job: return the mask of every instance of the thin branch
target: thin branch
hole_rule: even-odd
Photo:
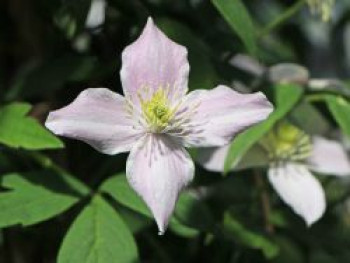
[[[280,15],[275,19],[271,22],[260,32],[259,37],[260,38],[266,35],[275,30],[292,17],[306,4],[305,0],[300,0],[295,3],[295,4],[288,8],[285,12]]]

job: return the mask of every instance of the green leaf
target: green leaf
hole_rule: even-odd
[[[179,220],[175,217],[174,216],[171,220],[169,227],[170,230],[177,235],[186,238],[192,238],[198,236],[200,232],[196,229],[188,227],[185,225],[179,222]]]
[[[158,26],[172,39],[178,43],[184,45],[188,50],[189,62],[191,66],[191,70],[189,78],[189,87],[191,90],[202,89],[212,89],[217,83],[218,77],[208,54],[210,54],[210,50],[206,43],[196,36],[186,25],[173,20],[163,18],[156,21]]]
[[[7,112],[11,112],[14,116],[21,116],[26,115],[30,111],[32,107],[30,104],[26,103],[12,103],[12,104],[5,106],[1,108],[0,109],[0,113],[3,114]]]
[[[275,94],[275,109],[268,119],[259,124],[252,127],[248,129],[248,130],[237,136],[231,144],[227,156],[225,160],[224,170],[224,174],[228,173],[233,166],[237,165],[239,161],[255,143],[259,141],[273,126],[276,122],[283,118],[294,106],[299,100],[303,92],[301,87],[295,84],[279,84],[274,86]]]
[[[152,225],[153,225],[153,221],[151,218],[143,216],[143,215],[132,210],[122,205],[115,205],[115,208],[120,216],[126,224],[131,232],[135,234],[146,228],[147,228]]]
[[[183,193],[178,200],[174,213],[175,217],[172,217],[170,221],[170,229],[177,233],[188,237],[196,235],[199,232],[195,229],[207,228],[212,223],[212,219],[207,207],[202,203],[189,194]],[[101,185],[100,190],[112,196],[117,202],[134,211],[153,219],[153,215],[142,199],[137,195],[129,185],[124,174],[119,174],[108,179]]]
[[[34,150],[41,149],[49,149],[62,148],[64,144],[56,137],[47,130],[34,119],[30,117],[26,116],[31,107],[30,105],[23,103],[13,103],[0,108],[0,142],[8,146],[17,148],[20,147],[26,149]]]
[[[245,153],[234,168],[233,170],[239,171],[239,170],[255,168],[260,167],[267,167],[269,164],[269,159],[266,150],[258,144],[255,144]]]
[[[58,263],[75,263],[79,262],[90,263],[111,263],[109,262],[131,263],[138,262],[138,253],[134,238],[128,228],[115,210],[105,201],[100,196],[95,196],[79,215],[73,223],[65,237],[59,252]]]
[[[350,103],[343,98],[339,96],[333,96],[329,95],[326,97],[326,101],[329,109],[336,121],[341,128],[344,133],[349,137],[350,137]]]
[[[253,55],[255,55],[257,51],[256,38],[256,34],[251,16],[241,0],[212,0],[212,2],[217,9],[221,14],[226,21],[243,42],[248,51]]]
[[[186,193],[181,194],[177,203],[174,213],[176,218],[181,222],[188,226],[192,227],[196,229],[205,230],[209,230],[213,227],[214,221],[211,213],[206,205],[192,194],[184,192]]]
[[[304,101],[301,103],[296,107],[295,107],[291,113],[291,119],[300,127],[306,132],[310,134],[317,134],[322,135],[327,133],[330,129],[330,124],[328,120],[317,110],[317,108],[308,102]]]
[[[118,202],[126,207],[147,217],[153,218],[152,214],[144,202],[131,188],[127,182],[125,174],[119,174],[108,179],[101,185],[100,190],[103,192],[107,193],[111,196]]]
[[[260,33],[260,37],[261,37],[268,34],[283,25],[290,19],[295,16],[296,13],[300,11],[300,10],[306,3],[306,1],[302,0],[297,0],[299,1],[294,1],[294,3],[288,8],[281,13],[268,24]]]
[[[88,186],[83,183],[70,174],[59,166],[54,163],[50,158],[43,154],[39,152],[34,151],[32,152],[25,152],[24,156],[33,160],[43,168],[43,169],[55,172],[60,179],[61,180],[65,182],[71,188],[76,190],[80,195],[84,196],[88,195],[91,191]],[[41,178],[42,181],[46,178]]]
[[[226,237],[244,246],[256,249],[261,249],[264,254],[266,258],[270,259],[274,257],[278,254],[279,249],[277,245],[261,234],[256,233],[251,231],[245,227],[231,215],[227,212],[224,216],[224,221],[223,232]]]
[[[0,193],[0,227],[4,227],[17,224],[20,224],[24,226],[31,225],[51,218],[63,212],[72,206],[82,197],[81,191],[72,184],[64,177],[50,171],[37,171],[39,172],[26,173],[22,174],[18,173],[8,174],[3,177],[2,186],[8,190]]]

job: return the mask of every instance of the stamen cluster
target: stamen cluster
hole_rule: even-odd
[[[279,124],[266,135],[261,142],[262,147],[268,152],[271,162],[277,162],[284,161],[282,162],[293,161],[302,161],[308,158],[311,154],[312,147],[311,138],[306,133],[294,126],[288,123],[284,122]]]
[[[168,99],[167,94],[163,89],[158,89],[149,100],[144,101],[142,98],[140,99],[143,116],[146,121],[152,129],[157,132],[161,132],[168,126],[170,121],[174,116],[177,107],[171,107],[170,103]]]
[[[191,117],[195,114],[200,103],[199,101],[191,107],[181,107],[184,101],[184,97],[178,93],[178,90],[173,86],[171,91],[169,84],[166,88],[160,87],[155,90],[150,89],[148,85],[138,90],[137,97],[140,105],[136,105],[131,98],[127,98],[125,111],[126,110],[128,117],[136,121],[134,127],[136,129],[143,129],[150,133],[168,133],[175,136],[184,136],[190,129],[194,131],[192,126],[188,123]]]

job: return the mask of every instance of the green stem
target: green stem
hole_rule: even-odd
[[[305,0],[299,0],[284,12],[271,22],[260,32],[259,37],[260,38],[270,33],[270,32],[275,30],[292,17],[303,7],[306,2]]]
[[[321,102],[325,100],[326,99],[325,94],[314,94],[310,95],[306,95],[305,98],[306,101],[311,103],[316,102]]]
[[[258,170],[254,170],[254,176],[256,187],[257,187],[260,194],[261,204],[264,219],[265,223],[265,228],[266,232],[270,234],[274,233],[274,226],[271,224],[270,219],[271,212],[270,201],[268,193],[266,189],[264,181],[262,175]]]

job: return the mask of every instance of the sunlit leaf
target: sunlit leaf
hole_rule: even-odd
[[[39,172],[24,173],[22,174],[18,173],[8,174],[2,177],[2,187],[7,190],[0,192],[0,227],[11,226],[11,225],[20,224],[25,226],[34,224],[51,218],[63,212],[79,201],[83,194],[80,189],[75,187],[66,177],[50,171],[37,171]]]
[[[47,130],[35,120],[33,118],[26,116],[31,107],[30,105],[23,103],[13,103],[0,108],[0,142],[8,146],[17,148],[19,147],[27,149],[41,149],[62,148],[64,144],[56,137]]]
[[[299,100],[303,92],[301,88],[295,84],[279,84],[274,86],[275,94],[275,108],[272,114],[263,122],[249,129],[236,137],[231,144],[228,154],[225,161],[224,169],[224,173],[229,172],[232,167],[235,166],[245,153],[271,129],[275,123],[284,117],[295,105]]]
[[[330,95],[326,97],[326,100],[328,107],[338,124],[341,128],[344,133],[349,137],[350,137],[350,103],[343,98],[342,97],[330,96]]]
[[[118,214],[105,200],[98,196],[95,196],[74,221],[65,237],[59,252],[58,263],[75,263],[79,262],[90,263],[108,263],[113,262],[130,263],[134,263],[138,262],[138,254],[135,241],[130,231]]]
[[[252,20],[248,11],[241,0],[212,0],[212,2],[217,9],[233,30],[239,37],[243,42],[249,52],[254,55],[257,51],[256,38],[254,26]]]
[[[179,220],[175,217],[174,216],[171,220],[169,227],[171,231],[178,235],[179,236],[187,238],[192,238],[198,236],[200,232],[196,229],[189,227],[179,222]]]

